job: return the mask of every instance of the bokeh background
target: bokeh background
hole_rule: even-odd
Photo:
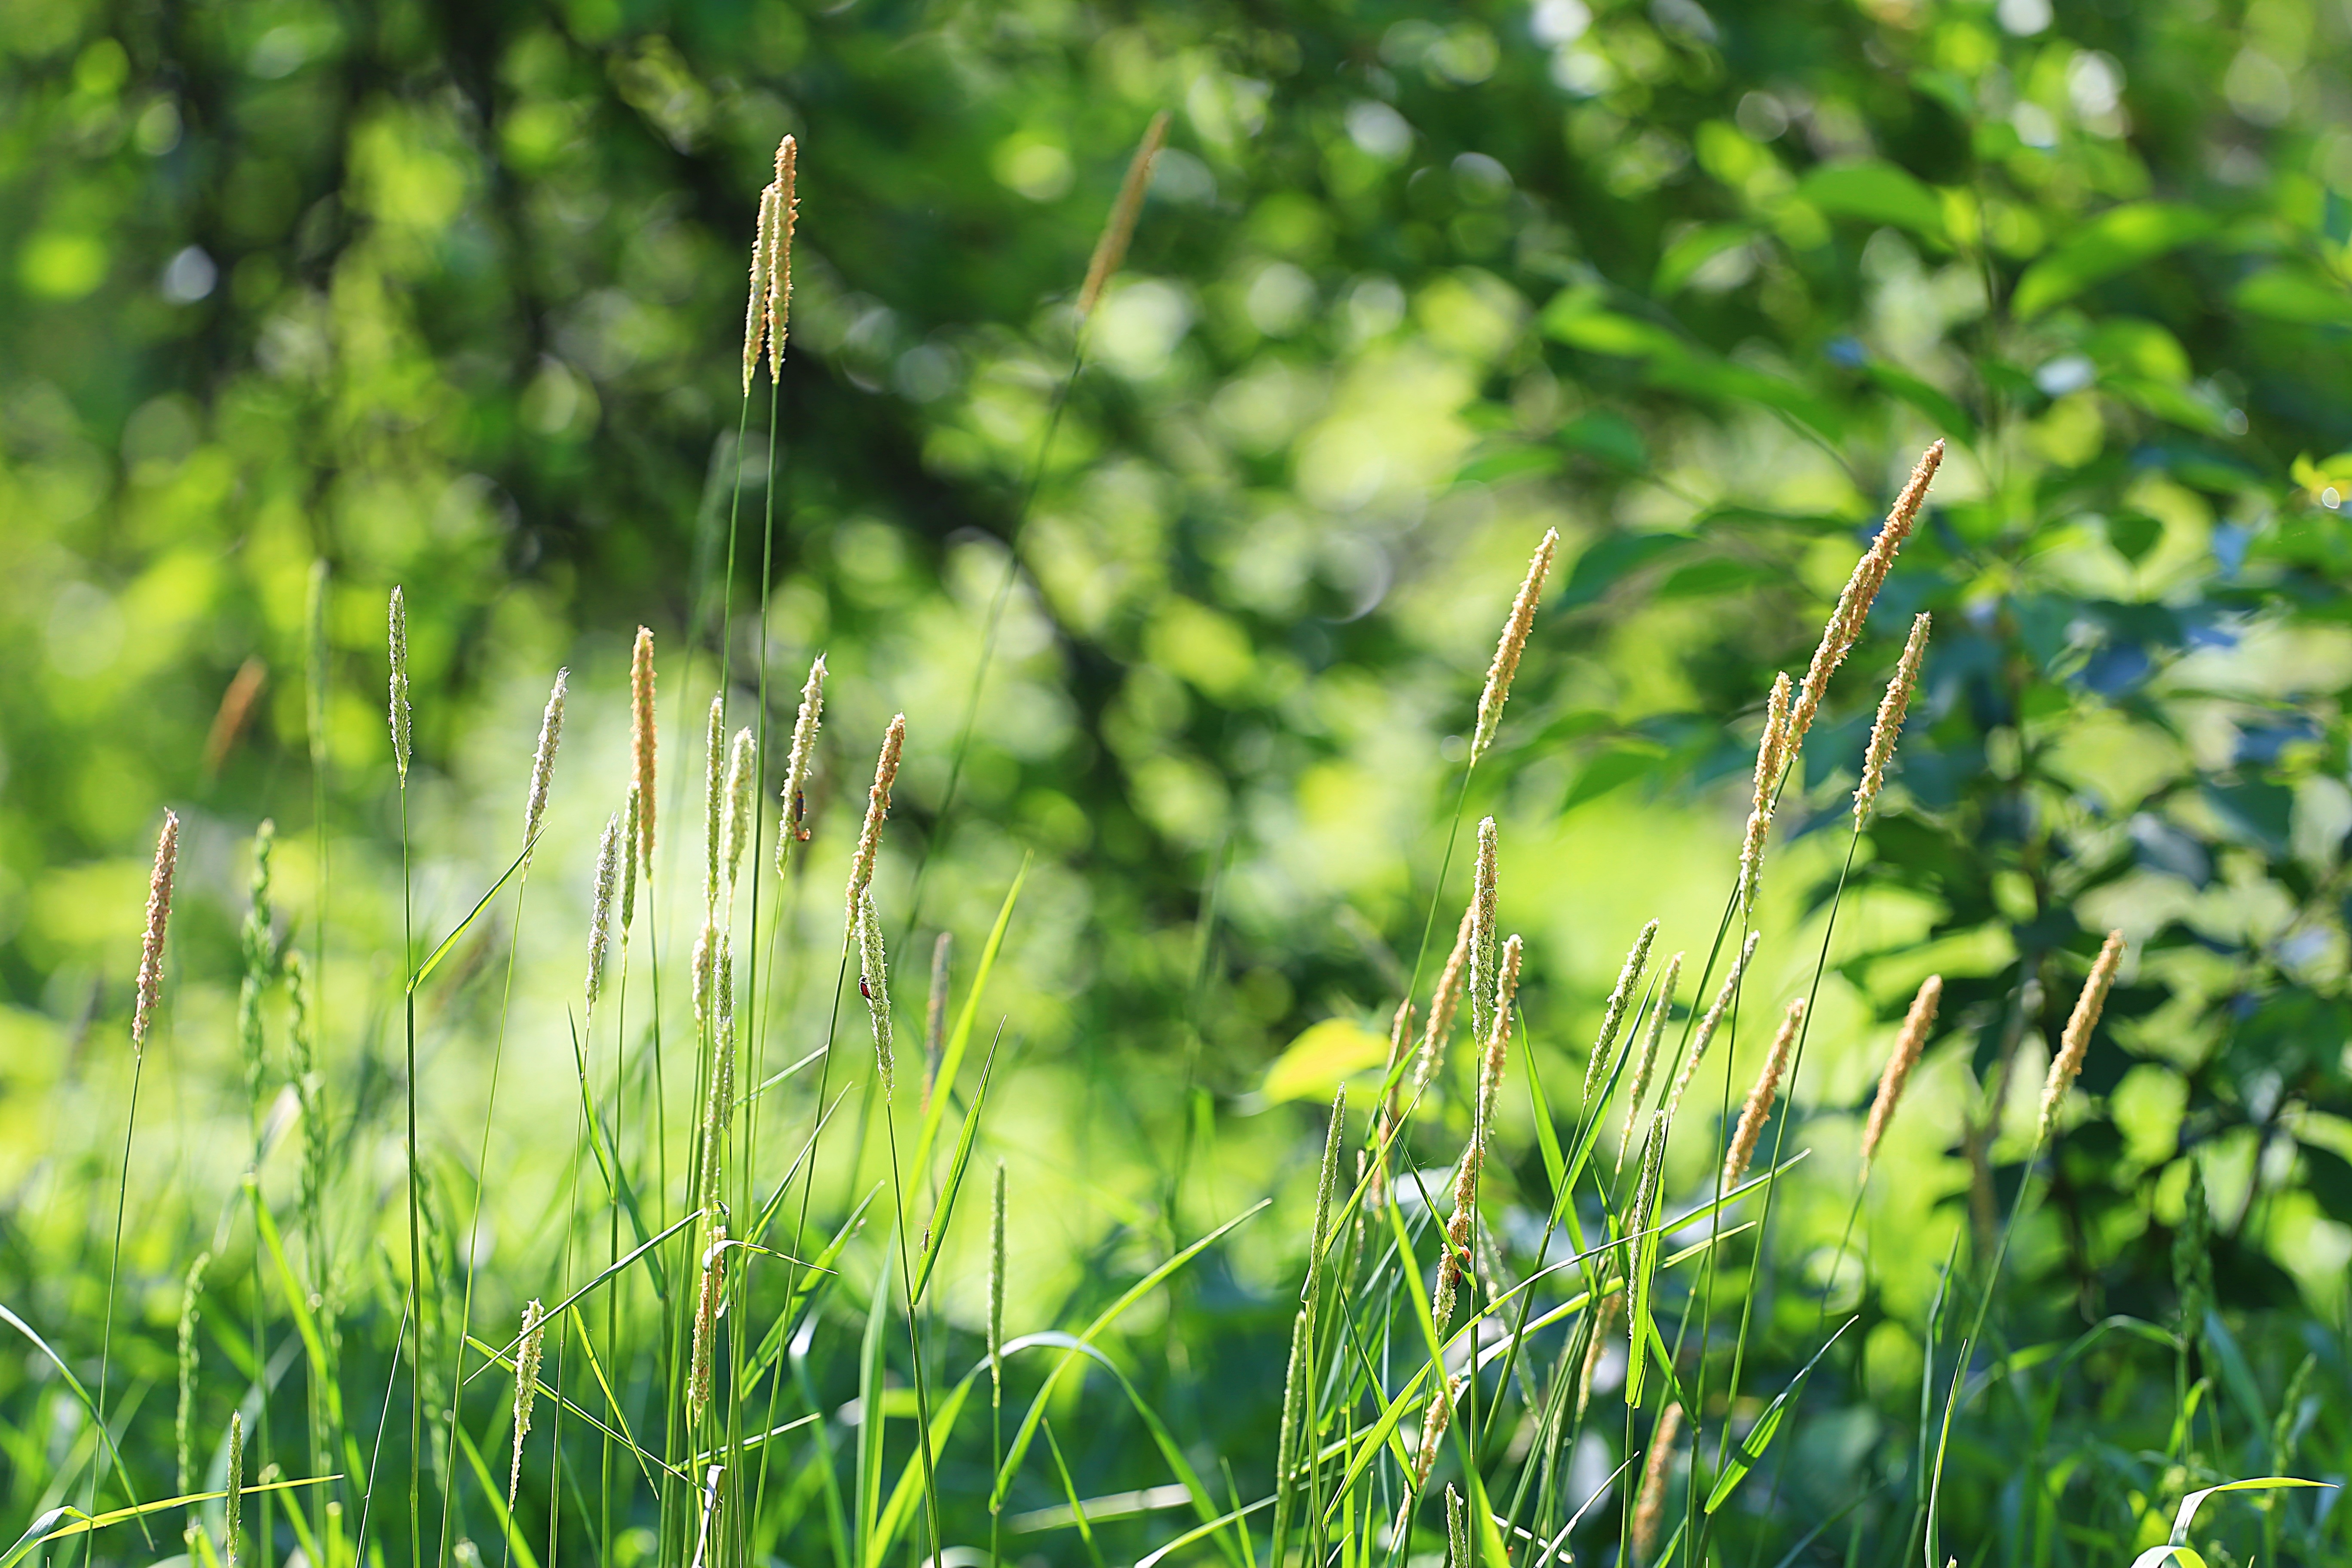
[[[206,1129],[246,1124],[230,1025],[246,846],[262,818],[282,839],[278,897],[301,945],[327,922],[323,1049],[343,1104],[346,1210],[375,1203],[397,1151],[398,802],[383,729],[383,605],[395,582],[412,614],[419,768],[411,801],[420,927],[447,930],[514,854],[538,710],[558,665],[572,672],[550,836],[520,919],[488,921],[426,1031],[434,1117],[460,1163],[488,1086],[482,1047],[509,942],[523,956],[503,1120],[484,1171],[499,1234],[528,1237],[565,1173],[531,1158],[544,1115],[568,1116],[572,1005],[595,832],[618,805],[629,637],[641,623],[662,648],[669,889],[690,905],[699,715],[723,663],[738,712],[788,721],[809,658],[835,673],[818,782],[815,869],[793,928],[824,962],[778,971],[789,1057],[814,1045],[830,998],[831,891],[887,718],[909,721],[882,901],[918,942],[897,966],[917,1017],[931,932],[953,931],[968,962],[1024,856],[1034,857],[992,1001],[1013,1054],[990,1151],[1041,1195],[1016,1218],[1017,1277],[1035,1315],[1103,1288],[1138,1247],[1197,1232],[1275,1189],[1305,1201],[1319,1107],[1339,1075],[1375,1064],[1387,1016],[1416,965],[1480,677],[1527,553],[1548,527],[1564,544],[1497,749],[1469,795],[1504,823],[1503,916],[1528,942],[1528,1017],[1555,1103],[1571,1102],[1601,994],[1640,921],[1702,949],[1730,879],[1746,778],[1771,676],[1801,668],[1855,552],[1929,439],[1952,452],[1795,784],[1768,877],[1759,975],[1777,999],[1801,986],[1822,942],[1863,733],[1911,613],[1936,615],[1898,779],[1861,851],[1830,948],[1802,1141],[1844,1173],[1893,1019],[1930,971],[1945,975],[1945,1021],[1864,1215],[1877,1283],[1853,1398],[1898,1401],[1920,1369],[1920,1321],[1953,1237],[1981,1234],[2012,1192],[2049,1045],[2099,935],[2134,942],[2057,1157],[2053,1198],[2011,1261],[2052,1324],[2114,1312],[2168,1322],[2214,1290],[2223,1431],[2263,1443],[2315,1418],[2275,1400],[2306,1351],[2341,1387],[2352,1258],[2352,89],[2343,7],[2310,0],[1496,3],[0,3],[0,1298],[45,1322],[92,1310],[147,857],[164,805],[186,822],[159,1125],[133,1185],[163,1195],[143,1216],[132,1309],[168,1326],[185,1255],[220,1225],[244,1153]],[[738,393],[742,284],[759,188],[778,135],[801,139],[792,348],[747,407]],[[1299,1226],[1252,1231],[1188,1310],[1202,1359],[1275,1378]],[[1156,110],[1172,115],[1130,258],[1086,334],[1084,367],[1043,445],[1076,343],[1076,289],[1133,145]],[[2007,1531],[2032,1531],[2034,1480],[1988,1445],[1957,1459]],[[990,604],[1016,569],[952,812],[939,811]],[[1801,1281],[1843,1215],[1845,1190],[1790,1201],[1784,1262]],[[1188,1436],[1265,1449],[1266,1412],[1178,1400]],[[325,682],[314,692],[303,641],[313,563],[323,562]],[[1817,1460],[1866,1464],[1871,1431],[1824,1438]],[[39,1447],[20,1447],[11,1506],[37,1500]],[[0,1360],[0,1400],[39,1379]]]

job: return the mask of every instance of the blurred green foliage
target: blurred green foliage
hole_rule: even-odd
[[[2089,1062],[2042,1229],[2020,1247],[2026,1342],[2079,1316],[2177,1317],[2176,1232],[2208,1225],[2229,1358],[2223,1447],[2270,1468],[2273,1392],[2309,1347],[2341,1388],[2352,1216],[2352,998],[2347,998],[2352,569],[2352,138],[2345,12],[2310,1],[1364,4],[0,4],[0,1179],[29,1203],[68,1045],[125,1016],[145,851],[160,801],[193,819],[184,952],[232,973],[242,836],[274,814],[304,920],[313,789],[330,812],[338,886],[383,888],[397,866],[380,725],[382,599],[396,580],[411,604],[427,805],[453,900],[491,854],[545,670],[570,658],[602,682],[611,739],[627,629],[716,658],[782,717],[814,648],[841,680],[821,794],[837,816],[894,707],[914,733],[893,855],[936,861],[917,921],[982,930],[1021,848],[1045,864],[1010,1008],[1077,1126],[1072,1160],[1137,1205],[1160,1202],[1118,1144],[1169,1145],[1202,1100],[1237,1152],[1309,1137],[1255,1094],[1281,1047],[1334,1016],[1379,1031],[1415,960],[1479,667],[1531,541],[1556,525],[1567,542],[1498,750],[1470,796],[1515,845],[1504,914],[1529,935],[1529,1014],[1564,1091],[1628,931],[1654,911],[1698,947],[1728,874],[1759,712],[1773,670],[1801,668],[1822,612],[1920,447],[1940,434],[1952,453],[1783,812],[1764,967],[1779,996],[1811,967],[1869,712],[1913,611],[1937,627],[1893,792],[1852,871],[1804,1138],[1844,1151],[1892,1019],[1931,968],[1948,981],[1926,1111],[1872,1198],[1886,1300],[1864,1303],[1873,1394],[1897,1403],[1948,1237],[2004,1207],[2026,1149],[2001,1096],[2030,1097],[2099,933],[2121,926],[2136,952]],[[766,495],[763,388],[738,440],[738,327],[754,196],[782,132],[802,138],[797,293]],[[1070,300],[1133,139],[1156,108],[1175,116],[1129,265],[1097,319],[1032,506],[1024,500],[1076,339]],[[1959,1434],[1950,1484],[2011,1562],[2067,1502],[1997,1443]],[[2113,1386],[2047,1441],[2062,1453],[2104,1422],[2169,1420],[2169,1360],[2111,1341]],[[1019,584],[956,808],[940,815],[949,752],[1008,543]],[[1790,1213],[1776,1366],[1809,1330],[1842,1199]],[[314,558],[331,567],[329,747],[314,776],[303,720],[305,589]],[[394,927],[358,892],[338,904],[355,977]],[[2098,1506],[2139,1517],[2168,1481],[2117,1458]],[[1187,1415],[1236,1455],[1264,1448],[1255,1408]],[[0,1267],[8,1300],[38,1271],[18,1243]],[[353,1005],[332,1051],[374,1039]]]

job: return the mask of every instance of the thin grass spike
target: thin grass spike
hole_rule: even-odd
[[[868,807],[853,857],[845,895],[845,929],[854,938],[865,892],[872,878],[883,824],[887,819],[904,743],[905,716],[901,713],[894,716],[878,753],[874,781],[869,789]]]
[[[751,804],[758,773],[757,743],[753,731],[747,727],[738,731],[730,748],[727,778],[727,804],[724,834],[725,879],[728,897],[731,901],[738,884],[742,858],[752,831]]]
[[[793,849],[812,837],[805,812],[805,794],[812,773],[814,742],[821,725],[824,679],[827,671],[823,655],[814,658],[802,695],[790,745],[785,775],[781,796],[782,820],[777,839],[775,868],[780,877],[785,874]]]
[[[792,252],[797,219],[796,163],[797,144],[794,137],[787,134],[780,141],[775,156],[773,187],[777,192],[775,227],[765,299],[765,334],[771,381],[778,381],[787,341],[792,289]]]
[[[1861,1142],[1861,1163],[1865,1178],[1910,1075],[1921,1055],[1938,1012],[1943,986],[1941,975],[1929,975],[1916,992],[1886,1062]]]
[[[1807,998],[1801,996],[1791,1000],[1738,1119],[1723,1169],[1721,1186],[1727,1192],[1736,1186],[1747,1173],[1789,1067],[1806,1015]]]
[[[1165,110],[1155,112],[1130,162],[1117,197],[1093,254],[1076,302],[1076,312],[1082,322],[1091,316],[1108,283],[1122,265],[1130,244],[1155,163],[1164,142],[1170,117]]]
[[[1548,530],[1532,555],[1525,576],[1506,619],[1479,701],[1468,760],[1473,767],[1492,743],[1531,628],[1535,613],[1559,543],[1557,530]]]
[[[1769,702],[1766,725],[1759,744],[1754,770],[1751,812],[1747,823],[1739,865],[1739,907],[1743,919],[1751,912],[1760,877],[1760,863],[1774,811],[1774,802],[1785,763],[1789,760],[1791,689],[1789,677],[1783,671],[1776,677]]]
[[[1660,925],[1654,918],[1644,925],[1628,953],[1604,1008],[1603,1019],[1589,1060],[1582,1093],[1588,1108],[1603,1075],[1633,995],[1645,969],[1649,954]]]
[[[2063,1031],[2061,1047],[2049,1069],[2040,1108],[2034,1148],[2037,1154],[2049,1142],[2063,1096],[2080,1071],[2115,978],[2126,944],[2122,931],[2109,932],[2093,965]]]
[[[542,725],[535,752],[527,797],[524,841],[526,858],[535,844],[542,826],[551,779],[553,763],[562,738],[567,698],[568,669],[559,668],[543,713]]]
[[[512,1442],[508,1507],[510,1515],[518,1496],[525,1442],[530,1431],[543,1348],[545,1317],[540,1299],[534,1298],[526,1304],[521,1316],[520,1341],[515,1358],[517,1372],[512,1413]]]
[[[1750,931],[1725,977],[1716,997],[1692,1037],[1689,1053],[1666,1101],[1666,1119],[1671,1125],[1683,1096],[1695,1077],[1699,1065],[1737,994],[1742,978],[1759,941],[1759,934]]]
[[[593,1010],[600,994],[606,959],[619,863],[624,854],[624,822],[619,816],[609,817],[599,843],[593,895],[584,992],[583,1031],[584,1035],[593,1022]]]
[[[237,1568],[242,1557],[240,1546],[245,1458],[245,1441],[241,1411],[232,1410],[228,1433],[226,1479],[225,1506],[225,1555],[227,1568]]]
[[[162,967],[165,947],[178,852],[180,824],[175,813],[166,810],[159,836],[151,874],[142,957],[138,973],[131,1032],[134,1051],[142,1053],[161,994]]]
[[[1664,1031],[1673,1007],[1685,953],[1676,952],[1668,962],[1645,1027],[1626,1102],[1625,1120],[1616,1160],[1616,1169],[1622,1171],[1633,1132],[1639,1121],[1641,1109],[1654,1072]]]
[[[1465,908],[1458,926],[1455,941],[1436,984],[1413,1078],[1415,1094],[1426,1089],[1438,1073],[1466,977],[1476,915],[1475,902]]]
[[[1496,981],[1498,859],[1498,831],[1495,817],[1486,816],[1478,823],[1472,901],[1473,921],[1469,955],[1468,986],[1471,1000],[1474,1037],[1482,1047],[1489,1032]]]
[[[1884,785],[1887,765],[1891,761],[1910,700],[1916,683],[1931,625],[1929,614],[1923,612],[1916,616],[1895,669],[1884,693],[1867,744],[1863,773],[1854,795],[1853,812],[1857,831],[1866,825]]]
[[[742,393],[748,398],[767,336],[767,303],[770,289],[778,201],[778,189],[772,183],[761,189],[750,268],[741,371]]]
[[[640,625],[633,646],[631,673],[633,783],[639,801],[635,850],[642,873],[650,876],[656,839],[656,805],[655,790],[657,742],[656,717],[656,676],[651,630]]]
[[[405,786],[411,758],[411,722],[407,628],[404,590],[397,584],[391,590],[388,611],[389,721],[399,784]]]
[[[1787,753],[1792,757],[1801,745],[1819,710],[1828,680],[1856,642],[1871,606],[1913,526],[1930,483],[1945,454],[1945,444],[1940,438],[1927,447],[1892,508],[1876,539],[1858,561],[1828,621],[1792,710]]]

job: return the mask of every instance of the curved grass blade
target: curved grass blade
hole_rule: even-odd
[[[64,1360],[29,1323],[4,1304],[0,1304],[0,1318],[32,1342],[57,1369],[96,1427],[100,1440],[112,1459],[117,1476],[126,1495],[135,1499],[136,1493],[125,1468],[119,1450],[101,1422],[89,1394]],[[0,1561],[0,1568],[5,1568],[5,1561]]]
[[[1730,1454],[1704,1506],[1703,1512],[1712,1515],[1724,1504],[1769,1447],[1816,1366],[1858,1318],[1851,1317],[1824,1342]]]
[[[953,1085],[977,1018],[980,1003],[997,960],[1011,918],[1030,868],[1032,857],[1024,854],[1024,861],[1006,895],[983,949],[968,994],[942,1052],[936,1080],[941,1087]],[[931,1106],[925,1113],[910,1167],[916,1173],[928,1171],[950,1096],[943,1092],[933,1095]]]
[[[33,1547],[150,1515],[226,1498],[226,1490],[212,1490],[139,1504],[91,1516],[70,1505],[57,1507],[37,1517],[17,1541],[0,1555],[0,1568],[11,1568]],[[243,1496],[316,1486],[344,1479],[340,1474],[244,1486],[238,1489]],[[72,1521],[59,1525],[58,1521],[68,1519]]]
[[[434,950],[406,985],[406,993],[413,995],[418,987],[440,963],[496,895],[529,860],[536,842],[535,834],[499,879],[482,895],[466,916]]]
[[[928,1226],[912,1295],[914,1300],[921,1300],[946,1236],[960,1189],[966,1175],[973,1142],[981,1123],[1004,1025],[1001,1021],[986,1058],[950,1166],[950,1170],[932,1220]],[[945,1095],[936,1096],[934,1110]]]

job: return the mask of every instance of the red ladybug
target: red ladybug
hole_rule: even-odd
[[[866,1002],[871,1003],[873,999],[873,995],[867,975],[861,973],[859,984],[861,995]]]

